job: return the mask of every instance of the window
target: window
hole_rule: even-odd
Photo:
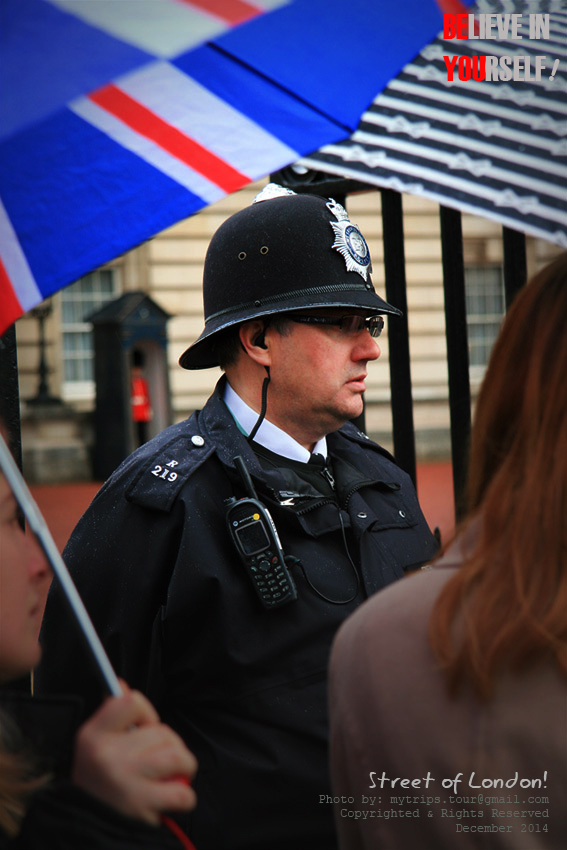
[[[88,399],[94,397],[94,357],[92,331],[92,325],[85,319],[118,294],[117,269],[110,268],[93,271],[62,291],[62,346],[63,368],[63,394],[66,399]]]
[[[505,301],[502,269],[500,265],[465,266],[465,277],[469,355],[469,361],[472,374],[482,375],[487,364],[494,343],[499,331],[505,310]]]

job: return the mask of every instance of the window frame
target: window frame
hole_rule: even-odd
[[[94,285],[92,293],[81,293],[95,302],[94,306],[90,305],[87,312],[92,314],[106,303],[122,294],[122,277],[120,265],[107,265],[88,273],[61,291],[60,312],[61,354],[61,393],[63,400],[71,403],[76,402],[89,402],[94,401],[96,390],[94,377],[85,379],[71,379],[66,376],[66,367],[67,363],[74,360],[83,362],[87,360],[94,364],[93,328],[90,322],[65,320],[66,304],[73,293],[73,288],[91,279]],[[65,349],[65,343],[66,334],[76,334],[77,338],[88,339],[89,344],[86,349],[77,348],[74,352]],[[101,283],[102,275],[109,276],[111,284],[107,298]],[[82,299],[76,298],[71,303],[80,303]]]
[[[484,376],[494,343],[497,337],[506,312],[503,263],[497,261],[488,263],[465,263],[464,269],[465,275],[465,284],[468,346],[469,354],[469,371],[471,379],[476,383],[480,383]],[[474,312],[470,307],[475,294],[472,289],[481,282],[494,286],[499,285],[497,310],[490,312]],[[471,332],[474,327],[482,327],[487,330],[491,329],[488,334],[488,341],[486,336],[474,345]],[[473,362],[472,352],[474,347],[477,351],[484,349],[485,358],[481,362]],[[495,288],[492,293],[479,291],[480,300],[486,302],[497,293]],[[490,281],[489,277],[492,273],[498,275],[498,280]],[[480,273],[479,277],[474,281],[474,276]]]

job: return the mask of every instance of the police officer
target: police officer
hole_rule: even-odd
[[[230,217],[213,236],[204,265],[205,329],[179,360],[186,370],[221,365],[225,373],[203,410],[165,431],[130,456],[110,478],[76,528],[64,554],[118,674],[150,695],[163,719],[180,733],[199,760],[197,811],[180,820],[199,850],[287,850],[291,847],[328,850],[336,846],[331,805],[323,801],[330,792],[327,768],[326,672],[331,641],[339,625],[365,598],[429,560],[437,549],[409,479],[386,452],[348,421],[360,414],[368,361],[378,358],[383,316],[400,312],[375,294],[367,243],[340,204],[316,196],[298,195],[270,184],[251,206]],[[89,710],[100,697],[80,650],[66,633],[56,590],[48,602],[44,626],[46,652],[37,683],[41,690],[80,692]]]

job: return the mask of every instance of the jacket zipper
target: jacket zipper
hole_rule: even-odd
[[[379,481],[368,479],[359,482],[350,489],[347,493],[342,508],[346,509],[353,494],[358,490],[365,486],[372,485],[379,483],[385,484],[389,489],[393,490],[400,489],[384,481]],[[327,497],[323,497],[302,508],[293,512],[297,515],[300,516],[326,504],[333,504],[338,505],[338,501]],[[278,500],[278,506],[281,506],[281,501]],[[302,494],[301,498],[306,498]],[[323,471],[322,475],[326,476]],[[300,495],[299,493],[296,498]]]
[[[334,504],[341,507],[336,500],[326,497],[322,497],[324,498],[294,512],[298,515],[303,515],[325,504]],[[380,483],[373,480],[366,480],[359,482],[347,492],[342,508],[346,509],[353,494],[359,489],[365,486]]]
[[[323,497],[315,502],[299,510],[295,511],[295,515],[301,516],[317,508],[326,504],[335,504],[338,508],[338,502],[335,500],[328,497]]]
[[[365,486],[372,485],[380,482],[373,480],[366,480],[359,482],[350,489],[347,493],[344,500],[344,508],[346,509],[350,500],[350,499],[355,492]]]
[[[335,490],[335,479],[329,469],[325,466],[320,472],[320,473],[327,481],[333,490]]]

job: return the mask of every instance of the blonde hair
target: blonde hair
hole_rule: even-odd
[[[48,782],[48,775],[39,775],[35,758],[26,746],[21,734],[10,716],[0,710],[0,830],[9,837],[15,837],[19,831],[31,796]]]

